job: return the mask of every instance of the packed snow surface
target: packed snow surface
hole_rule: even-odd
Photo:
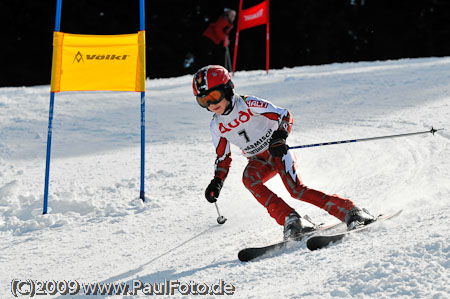
[[[196,104],[191,88],[191,76],[146,81],[146,146],[145,203],[139,199],[140,177],[140,97],[138,93],[104,92],[69,92],[57,94],[55,98],[48,215],[42,215],[50,86],[0,88],[0,298],[13,297],[11,287],[14,282],[31,280],[35,282],[120,283],[132,284],[138,281],[153,286],[175,282],[185,287],[199,285],[197,293],[214,284],[227,286],[232,296],[224,294],[216,297],[251,298],[450,298],[450,57],[391,61],[350,63],[290,68],[280,70],[236,72],[233,78],[236,93],[256,95],[290,110],[294,117],[294,126],[288,141],[291,146],[304,144],[416,132],[444,128],[436,133],[400,138],[295,150],[302,180],[309,187],[350,198],[358,205],[376,214],[404,210],[395,220],[381,223],[368,232],[351,236],[325,249],[312,252],[301,242],[286,250],[246,263],[238,262],[237,253],[241,248],[266,245],[282,240],[282,230],[244,187],[241,180],[246,161],[237,147],[232,147],[233,159],[230,173],[218,201],[219,210],[229,221],[219,226],[215,206],[204,199],[204,189],[212,178],[215,153],[209,131],[210,113]],[[308,214],[316,222],[332,223],[338,220],[319,208],[291,198],[277,176],[267,184],[302,215]],[[22,285],[20,297],[28,297],[26,286]],[[139,290],[134,297],[148,297]],[[75,297],[85,295],[82,287]],[[194,297],[213,297],[199,294]],[[184,296],[177,291],[175,297]]]

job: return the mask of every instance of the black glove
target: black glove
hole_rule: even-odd
[[[218,197],[219,197],[220,192],[223,185],[223,181],[220,178],[216,177],[210,182],[210,183],[206,189],[205,192],[205,196],[207,200],[211,203],[212,203],[216,202]]]
[[[269,152],[272,156],[277,157],[281,157],[286,154],[289,148],[289,147],[286,143],[286,139],[288,136],[288,132],[287,132],[283,130],[276,130],[272,135],[269,145]]]

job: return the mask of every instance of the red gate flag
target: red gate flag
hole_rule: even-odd
[[[247,9],[242,10],[243,0],[240,0],[240,3],[238,17],[238,23],[236,33],[235,44],[235,48],[233,58],[233,75],[236,68],[236,62],[238,46],[239,36],[239,32],[246,29],[261,25],[266,25],[266,73],[269,69],[269,50],[270,38],[269,29],[270,25],[269,18],[269,0],[265,0],[261,3]]]
[[[264,2],[247,9],[240,11],[238,19],[238,25],[237,30],[241,31],[245,29],[257,26],[267,24],[269,23],[269,12],[268,1],[264,1]]]

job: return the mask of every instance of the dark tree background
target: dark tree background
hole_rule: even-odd
[[[270,43],[270,69],[338,62],[382,60],[415,57],[445,56],[450,55],[450,0],[272,0],[270,4]],[[201,46],[199,37],[210,21],[214,21],[226,7],[238,10],[239,0],[174,0],[158,1],[146,0],[147,76],[151,78],[171,77],[194,73],[202,64],[201,58],[196,54]],[[50,83],[52,48],[52,35],[55,20],[56,0],[0,0],[0,29],[2,36],[0,47],[0,86],[42,85]],[[62,9],[61,31],[70,33],[93,34],[114,34],[133,33],[139,30],[138,0],[63,0]],[[265,69],[265,26],[260,26],[240,32],[237,70]],[[257,4],[262,0],[244,0],[244,9]],[[235,31],[232,29],[230,51],[233,56]],[[190,55],[194,57],[194,63],[188,66],[185,61]]]

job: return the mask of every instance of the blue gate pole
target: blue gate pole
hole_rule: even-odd
[[[145,91],[141,93],[141,170],[140,193],[140,198],[145,202],[145,193],[144,189],[145,183]],[[140,6],[139,4],[140,12],[140,30],[145,32],[145,0],[140,0]]]
[[[48,206],[48,196],[49,184],[50,162],[51,151],[52,131],[53,113],[54,107],[54,103],[55,93],[51,91],[50,94],[49,118],[48,125],[47,148],[46,155],[45,183],[44,191],[43,214],[47,214]],[[60,31],[61,11],[62,4],[62,0],[57,0],[56,14],[55,21],[55,30],[56,32]]]

